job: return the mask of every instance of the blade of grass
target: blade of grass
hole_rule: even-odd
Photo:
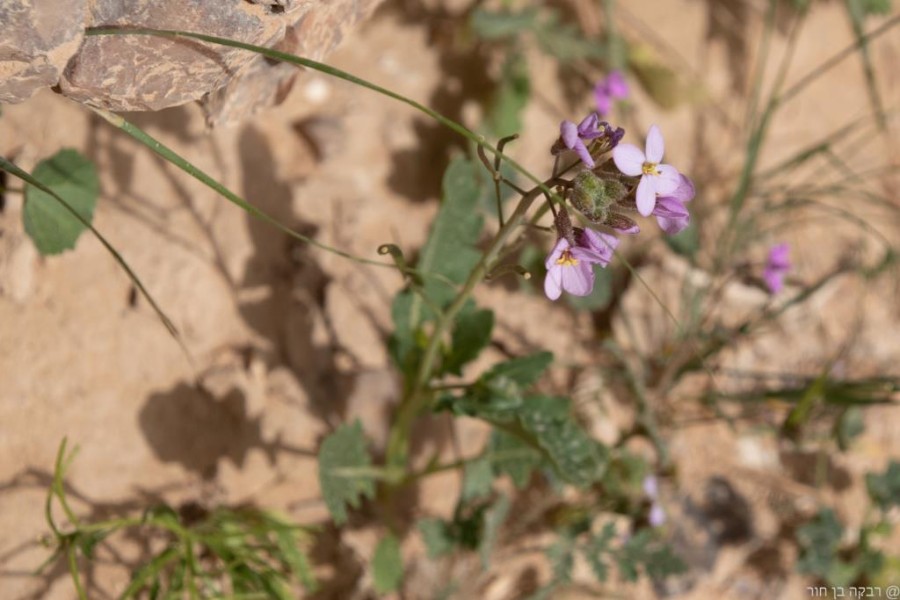
[[[887,123],[883,104],[877,84],[874,67],[870,56],[868,41],[865,36],[864,29],[865,14],[860,0],[846,0],[847,10],[859,50],[870,101],[874,110],[879,128],[885,132]]]

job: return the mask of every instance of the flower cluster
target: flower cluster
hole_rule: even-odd
[[[650,127],[644,149],[631,144],[620,144],[625,130],[600,120],[600,116],[609,112],[613,100],[628,97],[628,87],[621,73],[614,71],[594,88],[597,109],[578,123],[562,121],[559,136],[550,151],[557,159],[554,176],[565,181],[558,188],[565,205],[555,207],[557,241],[546,260],[545,294],[552,300],[559,299],[563,290],[575,296],[585,296],[591,293],[594,283],[594,265],[608,266],[619,240],[612,233],[604,232],[603,228],[622,234],[636,234],[641,230],[630,214],[655,217],[660,228],[667,234],[676,234],[688,227],[691,218],[686,205],[696,195],[692,181],[671,165],[662,163],[665,145],[661,130],[655,125]],[[574,208],[588,224],[586,228],[572,227],[565,204]],[[560,158],[577,157],[576,163],[560,167]],[[571,180],[561,177],[571,171],[576,171]],[[602,228],[597,232],[589,226]]]

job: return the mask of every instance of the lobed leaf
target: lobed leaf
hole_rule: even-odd
[[[361,498],[373,498],[375,493],[374,478],[363,473],[372,463],[366,447],[366,440],[359,419],[352,424],[344,424],[324,440],[320,448],[318,460],[320,486],[324,500],[336,524],[340,525],[347,520],[346,505],[356,508],[360,506]]]

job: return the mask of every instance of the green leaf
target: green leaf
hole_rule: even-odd
[[[99,188],[99,183],[94,164],[73,149],[63,149],[53,156],[38,163],[32,174],[34,178],[65,199],[87,222],[91,222]],[[74,247],[77,239],[86,228],[51,195],[28,184],[25,189],[25,200],[23,214],[24,228],[41,254],[46,255],[58,254]]]
[[[801,548],[801,553],[797,563],[797,568],[800,573],[815,575],[825,579],[835,566],[835,559],[842,536],[843,527],[831,509],[822,509],[812,521],[800,527],[797,533],[797,539]]]
[[[522,391],[535,383],[552,362],[553,356],[552,352],[543,351],[528,356],[512,359],[496,365],[483,375],[481,379],[486,380],[493,380],[502,377],[509,379],[519,386]]]
[[[574,564],[574,548],[573,541],[569,536],[563,535],[545,551],[552,569],[554,582],[564,583],[571,581],[571,574]]]
[[[614,553],[622,577],[628,581],[637,581],[640,567],[642,567],[650,579],[660,580],[670,575],[681,573],[686,570],[686,565],[674,554],[669,546],[653,540],[651,530],[645,529],[629,538],[623,546]]]
[[[500,496],[492,507],[485,512],[484,517],[484,527],[482,537],[479,546],[479,553],[483,569],[487,569],[490,565],[490,559],[500,528],[507,517],[511,504],[509,500],[506,496]]]
[[[533,470],[541,464],[543,460],[541,453],[514,435],[496,429],[492,431],[488,448],[490,459],[496,475],[508,474],[516,487],[522,489],[529,481]]]
[[[451,349],[442,366],[444,372],[461,375],[462,367],[469,362],[475,359],[479,354],[490,342],[494,319],[494,313],[490,310],[476,310],[469,308],[461,313],[457,319],[452,333],[451,344]]]
[[[531,88],[527,62],[522,54],[518,52],[509,52],[502,68],[499,81],[487,109],[486,120],[486,126],[491,137],[502,138],[519,132],[522,128],[521,115],[528,103],[531,93]]]
[[[461,495],[463,500],[470,500],[482,498],[489,496],[492,492],[493,474],[490,458],[486,456],[483,456],[466,464],[464,471]]]
[[[599,38],[595,40],[585,38],[574,24],[563,23],[557,12],[549,12],[547,17],[534,31],[537,43],[542,51],[554,57],[563,63],[567,63],[582,59],[596,59],[605,57],[605,50]]]
[[[591,293],[587,296],[580,297],[567,294],[566,297],[570,305],[577,309],[587,311],[596,311],[605,308],[610,302],[612,298],[612,274],[610,270],[599,265],[594,265],[595,280],[594,287]]]
[[[357,419],[352,425],[344,424],[322,442],[318,458],[320,486],[324,500],[336,524],[340,525],[348,520],[345,504],[358,509],[362,497],[373,498],[375,493],[374,478],[364,472],[371,466],[371,460],[366,447],[366,440],[360,423]]]
[[[665,235],[664,239],[667,245],[676,253],[690,259],[694,258],[699,249],[700,245],[699,230],[696,221],[692,221],[687,228],[674,235]]]
[[[867,15],[886,15],[890,13],[891,9],[891,0],[860,0],[862,11]]]
[[[600,533],[596,535],[592,535],[581,549],[582,554],[590,566],[597,580],[602,583],[607,581],[609,569],[603,558],[611,552],[610,544],[615,536],[615,523],[609,522],[604,527]]]
[[[286,523],[284,528],[276,529],[276,538],[278,550],[294,576],[304,587],[308,592],[313,592],[318,588],[312,568],[306,555],[299,547],[299,537],[296,531],[292,530]]]
[[[564,398],[541,396],[528,397],[519,413],[519,419],[525,430],[533,435],[539,444],[546,452],[558,474],[569,483],[581,487],[585,487],[601,479],[608,463],[608,450],[597,441],[590,437],[574,419],[569,410],[569,400]]]
[[[446,554],[452,551],[455,545],[456,541],[447,523],[440,519],[432,518],[426,518],[419,521],[418,526],[421,535],[426,546],[428,556],[431,558],[437,558]]]
[[[451,162],[443,176],[443,199],[417,266],[419,271],[441,276],[456,284],[462,284],[482,255],[475,246],[482,230],[483,220],[477,209],[482,178],[478,176],[474,163],[465,157],[456,157]],[[455,288],[433,277],[427,277],[424,283],[425,294],[436,304],[442,307],[449,303],[455,295]],[[422,302],[415,296],[411,311],[410,324],[414,327],[422,322]]]
[[[882,475],[872,474],[867,474],[865,478],[868,492],[872,500],[883,510],[887,510],[894,506],[900,506],[900,462],[892,461]]]
[[[538,11],[534,8],[528,8],[519,12],[502,11],[498,12],[490,12],[478,7],[472,14],[470,21],[470,26],[473,32],[482,39],[491,41],[514,37],[535,27],[537,20]]]
[[[393,535],[389,534],[379,542],[375,550],[372,565],[375,588],[378,593],[385,593],[397,590],[402,582],[404,570],[399,541]]]

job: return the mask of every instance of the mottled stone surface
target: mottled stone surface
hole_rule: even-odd
[[[156,110],[194,100],[222,86],[254,57],[245,51],[188,40],[133,35],[87,37],[77,55],[71,60],[60,82],[62,93],[76,100],[114,110]],[[89,17],[92,26],[118,26],[178,30],[214,35],[265,46],[275,43],[283,36],[285,24],[282,16],[271,13],[261,6],[243,2],[227,2],[220,0],[93,0]]]
[[[82,41],[85,18],[85,0],[0,0],[0,103],[16,103],[26,100],[38,89],[56,84],[62,71]]]
[[[339,44],[347,32],[370,15],[382,0],[339,0],[328,4],[321,4],[313,7],[309,4],[294,3],[294,11],[281,41],[273,47],[280,51],[315,60],[321,60]],[[203,102],[209,125],[219,125],[233,123],[263,107],[279,103],[289,90],[301,70],[293,65],[277,63],[257,55],[246,69],[225,86],[206,97]],[[292,0],[283,0],[288,6]]]
[[[58,85],[60,93],[84,103],[116,111],[158,110],[196,100],[203,101],[210,124],[233,123],[263,107],[278,103],[289,90],[299,70],[292,66],[274,63],[248,51],[186,39],[174,39],[148,35],[122,35],[84,36],[83,28],[106,26],[179,30],[227,38],[319,59],[333,50],[348,30],[372,12],[381,0],[334,0],[327,3],[293,0],[0,0],[0,102],[19,102],[29,97],[38,88]]]

